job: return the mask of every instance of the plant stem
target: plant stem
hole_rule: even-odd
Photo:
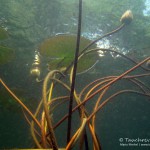
[[[77,66],[79,51],[80,43],[81,32],[81,28],[82,12],[82,0],[79,0],[79,9],[78,24],[77,39],[76,44],[76,48],[74,61],[74,65],[72,79],[71,87],[70,98],[69,106],[69,110],[68,114],[69,114],[68,118],[68,122],[67,137],[67,144],[70,140],[71,134],[71,126],[72,116],[73,100],[74,92],[75,84],[75,80],[76,76]]]

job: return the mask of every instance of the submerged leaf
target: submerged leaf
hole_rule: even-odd
[[[40,46],[39,48],[40,50],[40,54],[45,57],[48,57],[49,59],[49,67],[51,70],[56,69],[61,69],[66,67],[73,61],[75,52],[76,44],[76,36],[74,35],[60,35],[48,39],[43,42]],[[78,63],[78,72],[82,72],[86,70],[92,66],[96,61],[98,56],[97,55],[96,53],[92,53],[83,57]],[[83,37],[81,37],[80,46],[80,51],[81,51],[91,42],[90,40]],[[97,46],[95,45],[92,48]]]
[[[0,65],[3,64],[10,62],[14,57],[14,50],[8,47],[5,47],[0,45]]]
[[[4,40],[8,38],[8,34],[6,30],[2,28],[0,28],[0,40]]]
[[[4,108],[3,109],[8,111],[11,112],[20,112],[20,108],[21,108],[20,106],[8,92],[6,89],[2,88],[0,88],[0,109]],[[22,95],[24,94],[24,91],[20,89],[14,88],[10,90],[12,90],[18,97],[19,95],[19,98],[23,96]],[[22,102],[24,101],[23,97],[22,100],[21,98]]]

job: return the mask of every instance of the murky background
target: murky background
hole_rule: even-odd
[[[4,62],[1,62],[0,67],[0,76],[15,93],[20,96],[22,100],[33,112],[37,106],[42,94],[42,83],[37,83],[33,77],[31,77],[30,72],[35,55],[35,51],[38,51],[41,43],[46,40],[56,35],[65,34],[77,35],[78,13],[78,0],[0,0],[0,27],[8,32],[8,38],[4,40],[0,40],[1,56],[4,54],[5,57]],[[148,0],[131,0],[122,1],[116,0],[112,1],[108,0],[83,0],[82,28],[81,31],[83,36],[90,40],[94,40],[102,35],[115,29],[120,25],[120,18],[125,11],[129,9],[133,12],[133,22],[117,33],[97,43],[101,48],[110,48],[131,57],[134,60],[139,62],[150,55],[150,4]],[[122,94],[108,104],[97,114],[96,127],[96,131],[100,141],[103,150],[108,150],[112,149],[117,150],[121,150],[119,138],[137,138],[150,139],[150,106],[149,98],[133,94]],[[28,148],[35,147],[30,133],[30,128],[24,117],[20,106],[10,98],[4,88],[0,85],[0,148]],[[77,76],[77,81],[76,86],[78,87],[77,91],[79,91],[87,84],[95,79],[106,76],[119,75],[134,65],[133,63],[112,53],[100,54],[104,57],[99,57],[98,62],[88,71]],[[119,81],[117,85],[113,86],[108,92],[108,96],[119,89],[132,89],[136,88],[133,84],[125,81]],[[62,140],[66,128],[63,124],[56,132],[59,146],[61,147],[65,146],[66,142]],[[43,56],[41,56],[41,78],[44,78],[47,72],[47,59]],[[62,110],[67,107],[64,105],[58,109],[55,115],[57,120],[59,120]],[[150,77],[148,76],[141,79],[148,87],[150,84]],[[6,56],[4,51],[9,48],[13,51],[13,55],[9,57],[9,52]],[[87,109],[92,109],[95,101],[93,100],[87,104]],[[144,73],[143,69],[138,69],[132,74]],[[73,124],[79,124],[74,117]],[[144,147],[143,149],[147,149],[150,147]],[[141,150],[142,148],[138,147]]]

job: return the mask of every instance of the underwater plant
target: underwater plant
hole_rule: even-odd
[[[64,68],[70,64],[74,57],[74,50],[76,45],[75,44],[76,40],[76,36],[74,35],[69,35],[66,34],[62,35],[58,35],[54,37],[50,38],[46,40],[41,44],[39,48],[40,53],[44,58],[44,56],[49,58],[49,62],[50,70],[56,69],[61,70],[59,69]],[[84,57],[79,63],[78,72],[82,72],[82,71],[86,70],[94,64],[98,58],[98,55],[94,53],[93,53]],[[91,41],[83,37],[81,37],[80,40],[80,51],[87,45],[91,42]],[[96,45],[93,45],[92,48],[96,48]]]
[[[0,65],[3,64],[7,63],[11,61],[12,61],[12,60],[14,57],[14,50],[11,48],[7,47],[2,44],[0,44]],[[8,32],[4,29],[0,27],[0,41],[4,41],[4,40],[8,39],[9,35],[8,37]]]
[[[49,39],[40,45],[40,51],[41,55],[52,55],[53,59],[55,56],[55,63],[52,62],[53,66],[42,81],[42,98],[35,112],[32,112],[16,95],[14,91],[13,93],[10,89],[2,79],[0,79],[1,84],[5,87],[9,94],[22,106],[22,110],[25,117],[31,128],[31,134],[36,145],[32,148],[51,148],[55,150],[59,149],[57,138],[55,134],[55,130],[60,126],[67,120],[67,128],[66,132],[67,136],[66,139],[67,143],[64,149],[69,150],[76,146],[76,143],[79,142],[79,149],[89,149],[89,143],[88,136],[91,136],[94,150],[101,150],[102,146],[100,141],[97,135],[96,126],[97,113],[107,104],[115,99],[115,97],[128,93],[144,96],[142,97],[150,97],[150,87],[144,82],[139,78],[144,77],[150,77],[150,72],[149,65],[150,57],[146,58],[140,62],[137,62],[123,54],[111,49],[102,48],[98,48],[92,47],[98,41],[104,38],[114,34],[118,32],[131,23],[133,16],[131,11],[129,10],[122,15],[121,20],[121,25],[116,29],[99,37],[99,38],[89,43],[89,41],[85,46],[81,47],[80,46],[83,38],[81,37],[82,11],[82,0],[79,0],[79,8],[78,27],[77,36],[67,35],[62,35]],[[78,68],[86,61],[88,64],[88,59],[92,59],[90,66],[95,63],[97,59],[98,51],[101,51],[110,53],[114,53],[126,59],[130,62],[133,63],[133,67],[125,71],[119,75],[113,76],[107,76],[102,78],[98,78],[89,83],[84,87],[80,90],[75,86],[78,81],[76,80],[76,76],[78,72]],[[125,80],[130,83],[136,88],[132,89],[119,89],[115,92],[110,95],[109,96],[108,91],[113,89],[113,86],[119,84],[117,83],[122,80]],[[36,78],[40,76],[40,71],[38,67],[40,60],[38,54],[36,54],[33,66],[31,73]],[[56,111],[63,103],[67,103],[65,109],[67,111],[65,115],[62,110],[63,117],[55,122],[53,120]],[[72,125],[73,115],[74,115],[77,110],[79,121],[74,131]],[[73,55],[75,56],[71,55],[73,50],[70,51],[70,40],[77,38],[76,39],[76,45],[74,44],[75,51]],[[86,107],[89,101],[95,101],[93,108],[90,112]],[[54,94],[58,88],[62,88],[65,92],[61,95]],[[143,73],[136,73],[136,69],[142,69]],[[62,51],[61,46],[62,44],[66,45],[64,51]],[[84,67],[79,71],[87,70],[89,66]],[[50,48],[49,44],[52,45],[52,50],[48,49]],[[67,78],[67,83],[62,79]],[[64,134],[60,135],[64,140]],[[57,59],[61,55],[61,60]],[[65,66],[64,70],[60,69]],[[56,50],[53,55],[54,48]],[[50,43],[52,39],[54,42]],[[130,74],[131,72],[137,74]],[[145,64],[146,67],[142,66]],[[75,40],[73,40],[73,44]],[[69,58],[69,60],[65,58]]]
[[[4,40],[8,38],[8,34],[6,30],[2,28],[0,28],[0,40]]]

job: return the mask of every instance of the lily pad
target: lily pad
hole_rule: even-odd
[[[54,37],[53,37],[46,40],[41,44],[39,48],[40,52],[41,55],[48,58],[49,60],[49,67],[51,70],[56,69],[60,69],[65,68],[73,61],[75,52],[76,44],[76,36],[74,35],[59,35]],[[95,63],[98,58],[98,57],[97,53],[90,53],[82,58],[78,63],[78,68],[77,73],[82,72],[90,68]],[[91,42],[90,40],[83,37],[81,37],[80,46],[80,51],[81,51]],[[92,47],[92,48],[96,47],[96,44]]]
[[[4,40],[8,38],[9,37],[7,31],[5,29],[1,28],[0,29],[0,40]]]
[[[6,47],[0,45],[0,65],[3,64],[10,62],[14,57],[14,50],[12,48]]]

